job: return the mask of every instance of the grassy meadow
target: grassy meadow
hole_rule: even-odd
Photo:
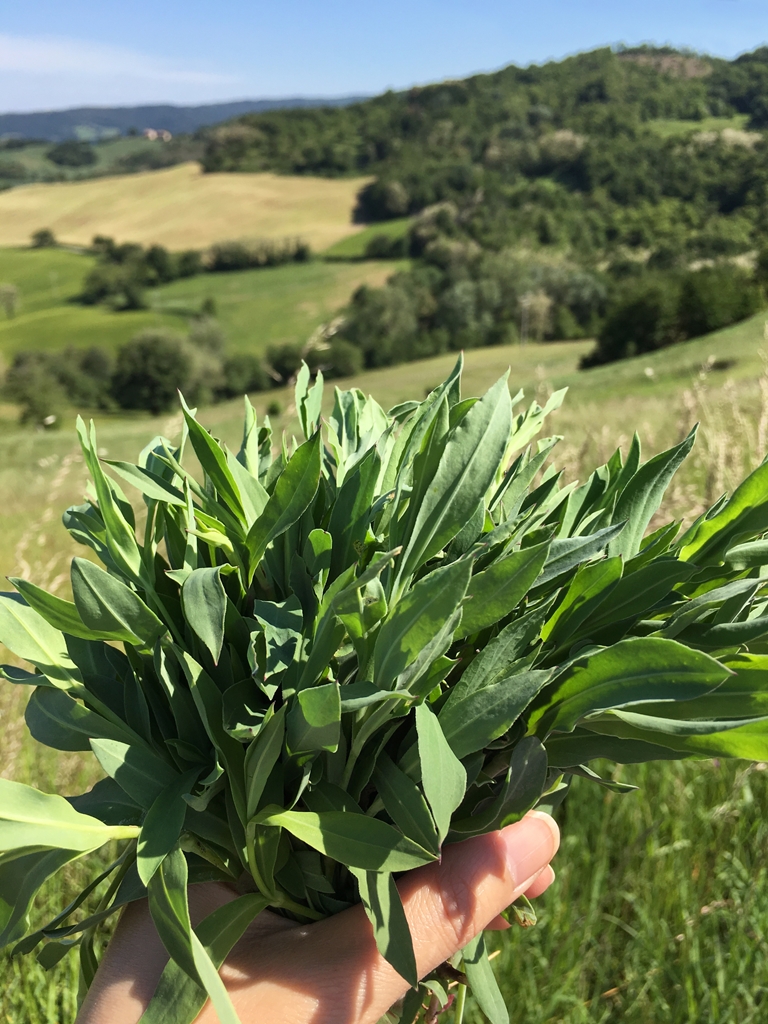
[[[556,863],[557,881],[539,902],[539,926],[499,937],[498,967],[513,1024],[743,1024],[765,1020],[768,977],[768,826],[762,811],[768,798],[766,765],[687,762],[613,769],[614,777],[641,787],[639,792],[619,797],[579,778],[559,815],[565,839]],[[469,351],[464,394],[477,394],[511,366],[510,387],[542,402],[556,388],[570,387],[565,406],[550,419],[549,432],[564,435],[554,461],[570,477],[581,477],[639,430],[646,457],[678,440],[697,419],[702,423],[697,451],[669,492],[666,514],[688,517],[729,488],[764,457],[768,444],[768,377],[764,367],[765,315],[724,331],[640,358],[580,373],[577,366],[589,343],[556,343]],[[77,551],[58,521],[62,509],[83,496],[86,478],[71,422],[55,435],[22,431],[11,424],[12,409],[0,410],[8,419],[0,437],[0,568],[66,594],[69,558]],[[6,683],[0,690],[0,775],[77,793],[93,776],[93,767],[79,755],[37,750],[27,736],[20,714],[26,694]],[[0,1024],[71,1024],[75,1015],[74,962],[64,961],[47,976],[35,962],[1,960]],[[387,407],[406,398],[421,397],[447,374],[454,355],[365,374],[342,384],[360,386]],[[100,455],[131,461],[154,434],[178,435],[182,418],[177,415],[98,418]],[[242,406],[233,402],[204,410],[203,422],[231,445],[238,443]],[[290,391],[252,396],[260,416],[274,400],[282,405],[275,426],[296,430]],[[72,876],[64,876],[51,895],[51,907],[66,899]],[[466,1019],[480,1020],[471,1004]]]
[[[215,241],[243,237],[278,238],[299,234],[317,252],[361,229],[351,221],[357,193],[368,178],[327,179],[308,176],[279,176],[271,173],[253,174],[203,174],[198,164],[191,162],[160,170],[79,181],[32,184],[0,192],[0,246],[25,246],[33,232],[41,228],[50,228],[61,242],[86,246],[97,233],[144,244],[159,243],[171,249],[203,248]]]
[[[141,136],[131,137],[126,136],[98,142],[93,147],[97,162],[81,167],[68,167],[55,164],[46,157],[53,144],[49,142],[44,142],[17,149],[8,149],[0,152],[0,178],[3,178],[3,164],[22,165],[30,175],[42,181],[51,180],[77,180],[109,173],[120,159],[156,152],[164,143],[156,141],[151,141]]]
[[[114,312],[106,306],[84,306],[74,301],[94,260],[91,256],[63,249],[5,249],[0,249],[0,283],[13,283],[21,296],[16,314],[9,318],[0,311],[0,362],[8,362],[16,351],[58,349],[70,346],[85,347],[94,344],[113,351],[146,327],[163,327],[186,332],[189,317],[198,312],[204,299],[212,296],[230,351],[265,351],[270,344],[305,342],[319,324],[328,320],[360,284],[380,285],[407,261],[329,262],[318,260],[247,271],[201,275],[147,291],[148,310]]]

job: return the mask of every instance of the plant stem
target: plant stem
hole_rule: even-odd
[[[459,984],[456,999],[454,1017],[454,1024],[463,1024],[464,1013],[467,993],[467,985]]]

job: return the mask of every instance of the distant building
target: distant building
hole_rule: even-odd
[[[142,133],[143,137],[151,141],[155,141],[159,139],[165,142],[169,142],[173,137],[171,132],[165,129],[145,128]]]

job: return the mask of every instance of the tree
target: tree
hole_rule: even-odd
[[[34,232],[31,237],[31,248],[38,248],[53,247],[58,245],[53,231],[47,228],[43,228]]]
[[[112,387],[114,398],[122,408],[146,410],[156,415],[175,407],[177,400],[177,389],[187,393],[193,381],[193,361],[188,345],[182,337],[165,330],[147,329],[119,349]]]
[[[94,147],[86,142],[69,140],[51,147],[46,154],[48,159],[59,166],[76,168],[90,166],[96,163],[98,158]]]

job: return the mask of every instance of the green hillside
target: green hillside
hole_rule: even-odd
[[[304,344],[320,323],[327,322],[360,284],[382,285],[388,276],[408,262],[368,261],[361,263],[315,261],[249,271],[200,275],[148,291],[151,308],[146,310],[114,312],[107,306],[84,306],[74,301],[95,258],[60,249],[21,250],[0,248],[0,284],[11,283],[18,287],[20,298],[17,313],[9,319],[0,310],[0,358],[8,362],[17,351],[48,350],[96,345],[113,351],[145,327],[164,327],[186,333],[190,316],[197,315],[205,298],[213,298],[229,351],[264,352],[272,344]]]

